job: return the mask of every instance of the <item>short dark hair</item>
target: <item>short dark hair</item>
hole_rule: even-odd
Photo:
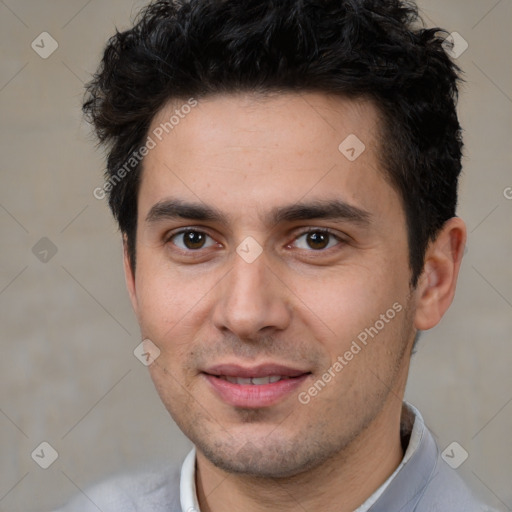
[[[116,34],[108,41],[100,67],[87,87],[83,110],[94,126],[99,140],[109,149],[106,176],[109,180],[144,143],[151,122],[157,112],[171,99],[202,98],[221,93],[255,92],[259,93],[320,92],[351,98],[365,98],[373,101],[380,115],[380,155],[385,175],[400,195],[407,222],[411,283],[415,287],[424,265],[425,250],[447,220],[456,214],[458,177],[461,170],[462,139],[456,109],[460,71],[444,49],[447,33],[438,28],[425,28],[414,3],[397,0],[163,0],[150,3],[140,14],[133,28]],[[137,216],[137,200],[141,163],[109,189],[109,204],[127,242],[130,261],[135,271],[135,243]]]

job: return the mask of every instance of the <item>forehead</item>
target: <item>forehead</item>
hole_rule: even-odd
[[[197,106],[189,109],[190,100],[173,100],[163,107],[154,118],[149,131],[159,138],[174,139],[180,146],[179,151],[197,153],[198,149],[215,154],[237,147],[239,151],[250,150],[252,139],[256,138],[260,146],[253,145],[252,149],[264,148],[268,154],[314,154],[330,145],[335,155],[340,142],[350,135],[358,135],[371,151],[379,138],[378,110],[369,99],[352,99],[318,93],[269,93],[264,95],[255,93],[239,93],[209,96],[197,102]]]
[[[155,146],[144,159],[139,210],[141,214],[147,213],[153,204],[169,196],[207,203],[226,212],[248,213],[295,202],[305,198],[317,199],[329,195],[366,210],[400,208],[399,198],[387,182],[379,160],[380,135],[378,111],[371,101],[361,99],[355,100],[314,93],[292,93],[264,96],[253,94],[219,95],[205,98],[192,107],[189,100],[174,100],[161,109],[152,121],[148,134],[155,141]]]

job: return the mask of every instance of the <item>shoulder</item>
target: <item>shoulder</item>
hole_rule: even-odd
[[[424,433],[424,446],[429,446],[426,451],[431,451],[432,465],[425,468],[429,470],[426,486],[424,486],[415,512],[497,512],[487,505],[479,501],[471,489],[458,473],[456,469],[454,469],[442,458],[440,450],[430,431],[425,426]]]
[[[409,404],[405,404],[402,416],[403,431],[410,431],[409,443],[400,468],[372,511],[402,510],[404,512],[495,512],[489,507],[479,501],[457,472],[443,459],[438,445],[432,434],[426,426],[419,411]],[[412,430],[409,428],[412,422]]]
[[[437,463],[436,467],[427,486],[426,486],[422,497],[418,504],[416,512],[495,512],[494,510],[479,501],[463,479],[439,457]]]
[[[125,474],[112,477],[83,491],[65,506],[53,512],[95,512],[99,511],[108,512],[181,512],[179,493],[180,475],[180,466],[172,466],[144,471],[133,474]]]

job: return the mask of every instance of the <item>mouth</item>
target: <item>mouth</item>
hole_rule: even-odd
[[[296,378],[276,375],[272,376],[264,377],[254,377],[248,378],[238,377],[234,377],[223,375],[218,376],[218,378],[225,380],[234,384],[245,385],[263,385],[275,383],[285,379]]]
[[[202,372],[215,395],[228,405],[244,408],[256,408],[269,407],[282,401],[301,385],[312,373],[307,370],[303,370],[282,365],[271,364],[261,365],[254,367],[247,367],[223,364],[208,368]]]

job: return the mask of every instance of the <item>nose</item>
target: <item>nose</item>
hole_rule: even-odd
[[[217,291],[216,302],[213,313],[213,324],[221,331],[229,331],[241,339],[251,339],[264,334],[268,335],[287,328],[291,319],[291,307],[287,296],[288,290],[270,267],[264,252],[256,260],[249,263],[235,253],[232,268],[222,281],[222,285]]]

